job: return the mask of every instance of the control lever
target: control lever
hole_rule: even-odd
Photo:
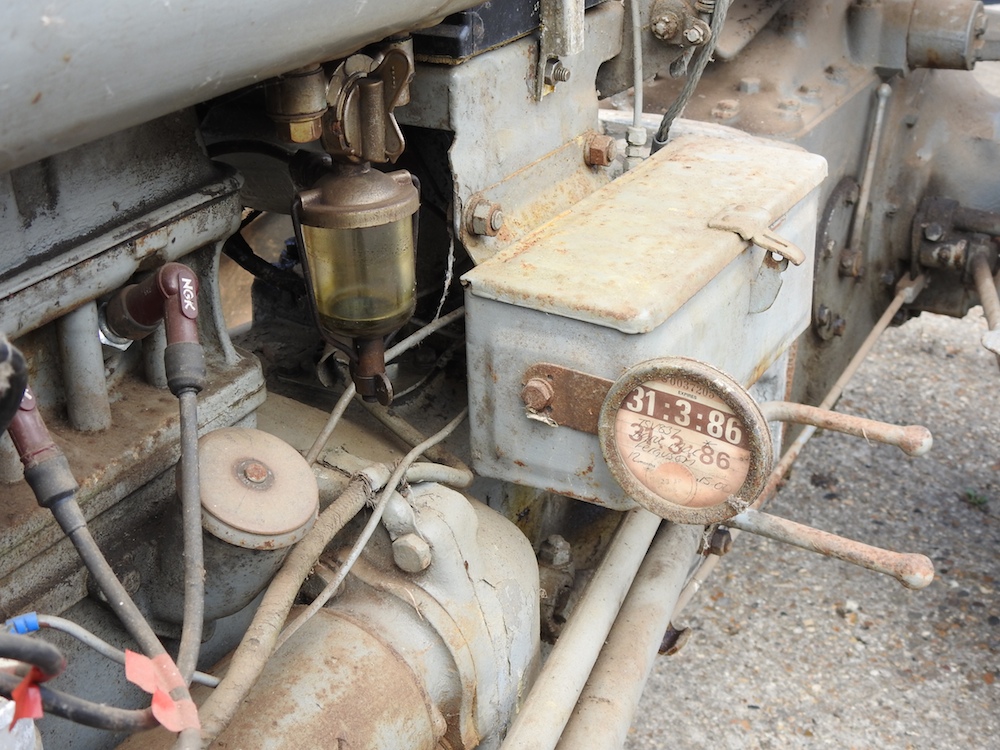
[[[891,552],[753,509],[748,509],[723,522],[728,526],[838,559],[891,576],[908,588],[919,589],[926,587],[934,579],[933,563],[925,555]],[[796,423],[827,429],[895,446],[910,456],[920,456],[929,452],[933,442],[932,434],[923,426],[899,426],[796,403],[777,401],[760,404],[761,412],[766,420]]]
[[[724,522],[724,525],[848,562],[893,577],[908,589],[921,589],[933,582],[934,570],[931,560],[922,554],[893,552],[848,539],[760,511],[749,509]]]
[[[710,526],[716,523],[751,532],[890,575],[910,589],[924,588],[934,579],[933,565],[926,556],[883,550],[758,511],[788,467],[771,473],[773,452],[768,421],[787,421],[829,429],[892,445],[915,457],[925,454],[932,446],[932,434],[922,426],[898,426],[786,401],[757,404],[747,391],[728,375],[704,363],[685,358],[675,357],[647,361],[628,369],[607,391],[597,425],[602,451],[612,474],[628,495],[646,509],[672,522]]]
[[[776,401],[760,404],[761,412],[767,421],[779,421],[813,426],[855,436],[898,447],[906,454],[914,457],[924,455],[931,449],[933,442],[932,434],[923,426],[900,426],[845,414],[797,403]]]

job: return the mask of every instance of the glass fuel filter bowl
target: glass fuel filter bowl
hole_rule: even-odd
[[[355,165],[340,164],[319,180],[315,187],[300,194],[293,212],[305,254],[305,265],[319,328],[327,342],[344,350],[344,338],[351,339],[351,375],[359,393],[367,400],[388,404],[392,398],[392,388],[385,371],[383,338],[409,321],[415,307],[415,215],[419,207],[419,194],[408,171],[402,170],[386,173],[371,168],[369,164]]]

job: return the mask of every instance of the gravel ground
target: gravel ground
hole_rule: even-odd
[[[688,645],[675,656],[661,657],[648,684],[626,748],[948,748],[1000,748],[1000,425],[997,362],[977,341],[987,326],[978,308],[962,321],[927,314],[887,332],[843,396],[837,410],[890,422],[927,425],[934,434],[935,448],[924,458],[910,458],[893,448],[831,433],[819,433],[805,449],[787,485],[767,509],[775,514],[886,548],[927,554],[935,563],[937,577],[926,590],[908,591],[890,578],[744,533],[677,623],[694,629]]]

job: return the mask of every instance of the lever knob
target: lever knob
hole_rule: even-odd
[[[756,510],[746,510],[723,523],[728,526],[848,562],[895,578],[906,588],[921,589],[933,582],[934,570],[931,560],[923,555],[911,553],[898,553],[868,545]]]
[[[809,425],[896,446],[911,456],[922,456],[931,449],[933,442],[932,434],[923,425],[901,426],[844,414],[801,404],[779,401],[760,404],[761,411],[767,421],[778,421]]]

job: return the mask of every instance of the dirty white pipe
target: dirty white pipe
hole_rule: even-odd
[[[619,527],[598,569],[570,617],[501,746],[501,750],[551,750],[555,747],[597,660],[604,643],[661,521],[659,517],[643,509],[630,510]],[[599,747],[589,742],[580,747]]]
[[[696,552],[703,530],[700,526],[664,524],[658,532],[637,574],[606,643],[557,746],[557,750],[578,750],[582,748],[619,748],[624,745],[643,690],[657,656],[659,647]]]

